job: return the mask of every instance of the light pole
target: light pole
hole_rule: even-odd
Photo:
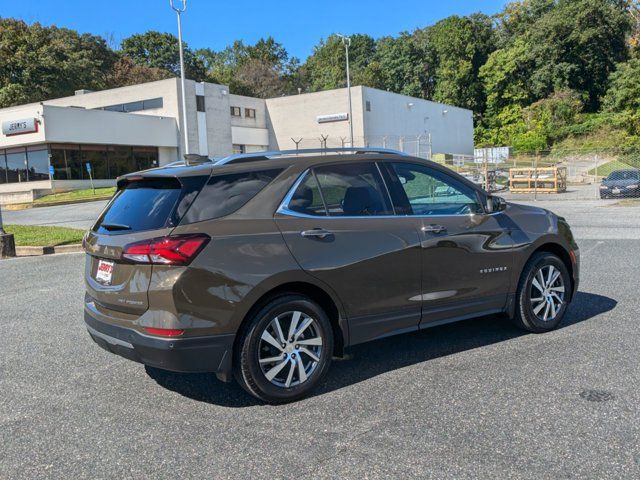
[[[169,0],[171,8],[176,12],[177,18],[178,32],[179,54],[181,81],[182,110],[184,142],[184,151],[185,155],[190,153],[188,138],[186,101],[185,86],[185,74],[183,54],[181,21],[181,15],[186,9],[186,0],[181,0],[181,4],[179,7],[175,5],[174,0]]]
[[[353,147],[354,145],[353,127],[352,108],[351,88],[350,79],[349,54],[349,48],[351,44],[351,37],[340,34],[337,34],[338,37],[342,39],[343,45],[345,46],[346,60],[346,75],[347,81],[348,99],[349,115],[350,141],[350,146]]]

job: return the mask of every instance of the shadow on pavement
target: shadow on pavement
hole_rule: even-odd
[[[450,324],[416,332],[391,337],[352,347],[346,359],[334,362],[326,379],[310,396],[316,396],[357,383],[387,372],[448,355],[485,346],[512,339],[527,334],[517,329],[505,318],[500,316],[488,316]],[[214,374],[182,374],[146,367],[147,374],[163,387],[192,399],[228,407],[239,408],[261,404],[261,402],[249,395],[236,383],[225,383],[218,381]],[[560,328],[565,328],[587,320],[613,309],[618,302],[610,298],[592,293],[578,292],[575,297]]]

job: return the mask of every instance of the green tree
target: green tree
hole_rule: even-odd
[[[556,7],[544,15],[531,27],[526,35],[529,48],[529,57],[536,63],[531,78],[531,87],[537,99],[545,98],[555,91],[566,89],[571,89],[584,95],[588,111],[597,111],[601,99],[607,89],[608,79],[616,64],[627,59],[628,53],[626,40],[631,28],[631,20],[624,1],[620,0],[559,0]]]
[[[502,11],[495,15],[496,25],[496,40],[498,48],[504,48],[513,44],[518,38],[527,33],[539,18],[555,8],[556,0],[522,0],[512,2],[507,4]]]
[[[430,69],[425,54],[416,41],[413,35],[404,32],[397,37],[382,37],[376,43],[376,49],[373,61],[367,67],[369,85],[382,89],[417,97],[430,98],[433,94],[434,87],[433,78],[430,74]]]
[[[629,111],[640,111],[640,58],[634,58],[626,62],[618,65],[617,69],[610,75],[610,85],[603,102],[603,106],[606,110],[614,112]]]
[[[513,105],[523,107],[529,104],[534,99],[529,82],[535,64],[528,54],[530,49],[524,38],[518,38],[512,45],[495,51],[489,56],[486,63],[480,68],[479,77],[482,82],[486,97],[486,116],[491,117],[497,115],[503,108]]]
[[[195,52],[205,67],[207,81],[228,85],[233,93],[267,98],[293,92],[299,83],[298,71],[300,62],[294,57],[290,57],[283,45],[277,42],[271,37],[259,40],[253,45],[246,45],[241,41],[236,41],[230,46],[221,51],[217,52],[210,49],[202,49]]]
[[[341,38],[336,35],[331,35],[326,40],[322,40],[314,49],[313,53],[307,60],[303,68],[303,74],[307,79],[310,91],[317,91],[346,87],[345,60],[345,49]],[[368,78],[367,65],[374,60],[376,44],[372,37],[362,34],[353,34],[351,38],[351,44],[349,52],[352,85],[370,85],[372,81]]]
[[[177,76],[180,74],[178,39],[173,34],[149,31],[143,34],[135,34],[123,40],[121,46],[122,53],[133,60],[136,64],[166,70]],[[185,77],[201,82],[205,76],[205,67],[201,60],[188,48],[187,44],[183,42],[185,70]]]
[[[416,33],[416,37],[427,57],[427,62],[435,67],[435,86],[433,100],[471,109],[478,115],[484,111],[486,101],[484,88],[479,78],[479,70],[495,47],[495,41],[491,18],[482,14],[475,14],[467,17],[452,16],[438,22],[434,25]]]
[[[108,75],[117,57],[108,47],[104,39],[88,34],[80,34],[72,30],[55,27],[45,27],[37,23],[28,26],[24,21],[0,18],[0,107],[4,107],[70,95],[77,89],[83,88],[94,89],[105,88],[108,84]]]

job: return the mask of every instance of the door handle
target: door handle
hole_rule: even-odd
[[[442,226],[443,225],[429,224],[431,225],[426,225],[421,228],[422,232],[429,233],[437,233],[435,234],[446,232],[446,227]]]
[[[313,237],[321,239],[323,239],[327,237],[332,235],[332,232],[326,230],[321,228],[314,228],[314,229],[302,231],[300,234],[304,237]]]

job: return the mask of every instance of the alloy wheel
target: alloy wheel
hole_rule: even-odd
[[[277,315],[270,321],[262,332],[258,348],[258,361],[263,374],[271,383],[279,387],[290,388],[306,382],[319,365],[322,349],[322,337],[316,320],[310,316],[300,311],[292,311]]]
[[[554,320],[559,313],[564,303],[565,293],[565,287],[563,277],[561,271],[553,265],[544,265],[536,272],[531,283],[530,301],[533,312],[541,321],[548,322]]]

